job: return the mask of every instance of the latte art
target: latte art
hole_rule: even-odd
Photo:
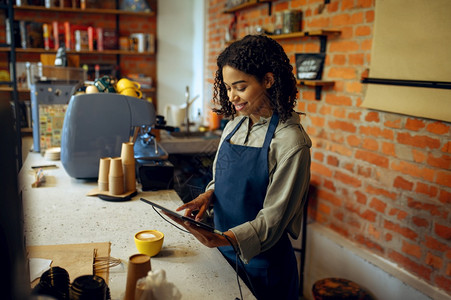
[[[136,238],[140,240],[147,241],[155,241],[161,239],[162,235],[161,233],[154,231],[148,231],[146,232],[142,232],[136,235]]]

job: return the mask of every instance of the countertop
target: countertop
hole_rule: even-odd
[[[122,299],[125,292],[127,262],[129,257],[137,252],[133,238],[136,232],[146,229],[157,229],[165,234],[163,248],[157,256],[151,258],[152,270],[161,269],[166,271],[168,281],[174,283],[181,293],[184,299],[234,299],[240,297],[236,274],[217,249],[205,247],[192,236],[179,230],[164,220],[148,205],[139,200],[140,197],[148,198],[170,208],[177,208],[182,202],[174,190],[168,190],[139,192],[132,200],[121,202],[111,202],[102,200],[97,197],[87,197],[87,193],[96,187],[98,183],[71,178],[65,171],[60,161],[48,161],[38,153],[30,153],[24,163],[19,175],[20,189],[23,195],[25,226],[26,246],[107,242],[111,242],[111,256],[122,260],[122,265],[113,268],[110,272],[108,284],[111,292],[112,299]],[[46,182],[44,186],[36,188],[31,187],[34,177],[34,172],[30,166],[55,164],[57,168],[45,168]],[[244,299],[255,299],[244,283],[240,280]]]
[[[159,144],[166,150],[168,154],[186,154],[209,153],[216,153],[220,140],[220,131],[203,133],[201,136],[197,135],[196,136],[197,132],[191,133],[193,135],[189,137],[175,137],[165,131],[161,130],[160,133],[160,139]]]

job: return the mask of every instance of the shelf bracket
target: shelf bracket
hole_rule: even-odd
[[[324,53],[326,52],[327,42],[327,36],[325,35],[321,35],[320,37],[319,35],[320,45],[320,53]]]
[[[322,86],[315,86],[315,98],[316,100],[320,100],[321,98]]]
[[[267,5],[268,3],[268,16],[271,16],[272,14],[272,2],[268,2]]]

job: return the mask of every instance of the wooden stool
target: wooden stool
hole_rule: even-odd
[[[318,281],[313,284],[312,290],[313,296],[315,300],[340,300],[344,299],[349,300],[359,300],[370,299],[368,294],[357,284],[349,280],[344,279],[340,278],[327,278]]]

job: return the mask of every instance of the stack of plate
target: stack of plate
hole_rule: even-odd
[[[48,148],[45,152],[45,158],[49,160],[60,160],[61,147],[54,147],[52,148]]]

